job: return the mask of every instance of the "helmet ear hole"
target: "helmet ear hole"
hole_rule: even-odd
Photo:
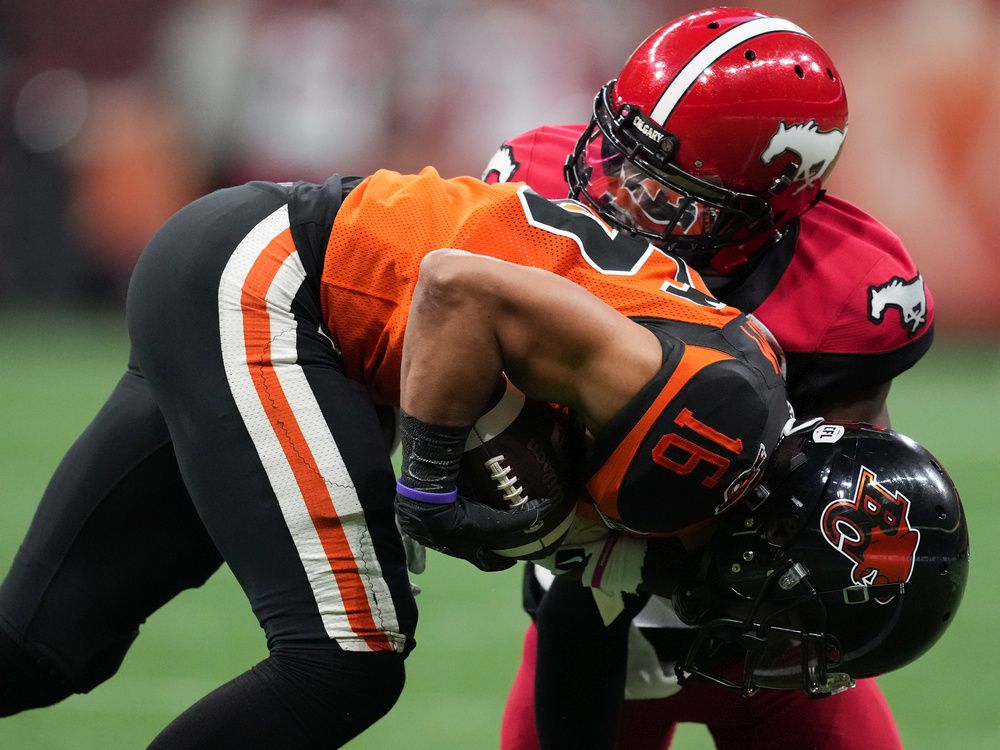
[[[766,541],[773,546],[782,547],[786,545],[794,538],[801,528],[801,520],[797,515],[791,514],[783,514],[774,518],[769,521],[763,530],[763,535]]]
[[[713,597],[711,589],[707,584],[700,582],[692,586],[679,590],[677,595],[673,596],[673,603],[676,614],[685,623],[692,624],[700,622],[711,607]]]

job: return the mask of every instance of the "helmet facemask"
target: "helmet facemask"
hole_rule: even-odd
[[[730,190],[713,180],[695,176],[681,169],[673,159],[680,145],[676,138],[647,117],[636,107],[626,104],[616,112],[611,103],[612,80],[602,88],[595,99],[593,117],[566,163],[566,178],[570,188],[570,196],[587,204],[614,226],[631,234],[642,236],[661,248],[680,255],[697,267],[703,267],[718,248],[741,242],[772,228],[772,216],[767,201],[757,196]]]
[[[726,687],[739,690],[745,695],[753,695],[761,688],[802,689],[812,697],[825,697],[853,687],[854,682],[849,674],[832,671],[840,663],[841,649],[836,637],[828,633],[827,610],[822,599],[809,580],[808,570],[800,564],[781,556],[773,561],[755,599],[745,603],[745,614],[730,606],[726,616],[704,620],[688,655],[676,665],[679,682],[687,685],[696,676]]]

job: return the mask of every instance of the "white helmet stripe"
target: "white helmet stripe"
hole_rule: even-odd
[[[715,39],[692,58],[674,78],[665,90],[651,113],[651,119],[662,126],[672,112],[683,95],[708,67],[725,54],[740,44],[752,38],[773,32],[786,31],[807,36],[811,36],[794,23],[782,18],[764,17],[748,21],[727,31]]]

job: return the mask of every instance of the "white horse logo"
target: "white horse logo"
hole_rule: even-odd
[[[874,322],[879,323],[883,320],[886,307],[890,306],[895,307],[900,311],[903,325],[907,328],[911,336],[926,322],[927,310],[926,295],[922,276],[918,275],[912,279],[906,280],[895,276],[883,285],[869,287],[869,318]]]
[[[495,182],[509,182],[514,174],[521,165],[514,159],[512,146],[504,144],[500,147],[491,158],[482,174],[481,179],[488,182],[491,175],[497,176]]]
[[[846,136],[846,128],[842,131],[835,129],[828,131],[820,131],[816,120],[789,126],[779,121],[778,128],[760,157],[765,166],[787,150],[800,156],[800,163],[792,182],[803,182],[791,195],[811,187],[824,175],[835,159]]]

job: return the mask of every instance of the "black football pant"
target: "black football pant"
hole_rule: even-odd
[[[266,635],[270,656],[178,717],[154,743],[154,747],[336,747],[364,729],[391,707],[403,686],[403,658],[413,645],[416,614],[393,512],[394,476],[375,408],[361,385],[344,377],[338,353],[325,332],[318,298],[322,253],[298,238],[330,216],[308,216],[283,186],[255,183],[208,195],[179,212],[156,234],[137,265],[130,287],[127,313],[132,349],[130,367],[94,421],[72,447],[54,474],[0,593],[0,716],[52,703],[74,692],[85,692],[115,673],[144,619],[183,589],[201,585],[225,560],[241,584]],[[314,202],[311,211],[334,211],[340,195]]]

